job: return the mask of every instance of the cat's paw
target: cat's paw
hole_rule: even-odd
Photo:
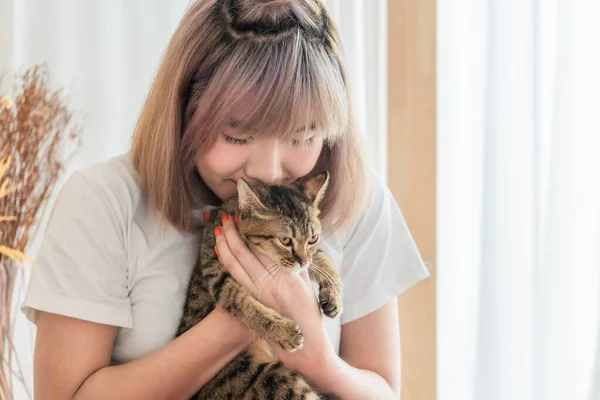
[[[330,318],[334,318],[341,314],[342,308],[342,303],[341,296],[333,291],[329,290],[322,290],[319,294],[319,300],[320,306],[324,314]]]
[[[278,323],[276,328],[271,332],[271,340],[287,351],[293,352],[301,349],[304,343],[304,338],[298,325],[293,321],[285,319]]]

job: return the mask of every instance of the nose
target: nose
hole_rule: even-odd
[[[295,261],[302,267],[303,267],[309,264],[310,260],[308,255],[305,249],[297,249],[299,250],[295,252],[294,257]]]
[[[246,163],[244,170],[245,175],[252,180],[257,180],[269,184],[274,184],[279,182],[284,178],[284,173],[281,156],[281,150],[277,140],[266,140],[258,144],[254,148],[251,156]]]

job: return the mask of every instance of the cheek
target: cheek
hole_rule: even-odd
[[[197,156],[196,162],[201,175],[210,175],[213,177],[228,177],[240,169],[244,164],[247,157],[247,149],[243,146],[233,146],[218,140],[209,152]]]
[[[290,253],[288,249],[281,246],[273,242],[269,242],[268,246],[270,251],[272,255],[280,258],[281,259],[289,257]]]
[[[249,243],[257,250],[273,258],[273,262],[280,263],[282,260],[290,257],[290,251],[276,244],[271,241],[257,241]]]
[[[311,172],[318,160],[322,147],[322,143],[320,144],[316,144],[308,148],[308,149],[292,148],[288,150],[284,158],[285,169],[295,178],[299,178],[306,175]]]

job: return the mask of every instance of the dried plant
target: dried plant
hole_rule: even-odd
[[[0,354],[2,362],[0,370],[0,398],[11,399],[13,394],[12,375],[22,381],[23,379],[15,353],[13,337],[14,314],[13,297],[16,279],[24,272],[22,266],[24,262],[30,261],[25,255],[29,243],[35,236],[51,196],[66,164],[79,144],[81,129],[73,120],[73,114],[67,107],[60,91],[50,89],[48,83],[48,72],[45,66],[35,65],[14,77],[14,102],[0,95],[0,180],[0,233]],[[16,363],[18,371],[12,371]]]

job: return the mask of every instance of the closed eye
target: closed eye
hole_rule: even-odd
[[[298,140],[294,139],[292,142],[294,146],[303,149],[310,147],[314,140],[314,136],[311,137],[305,140]]]
[[[227,142],[235,145],[244,146],[242,145],[247,145],[249,141],[249,140],[253,138],[251,137],[244,139],[236,138],[228,135],[224,133],[222,133],[223,139]]]

